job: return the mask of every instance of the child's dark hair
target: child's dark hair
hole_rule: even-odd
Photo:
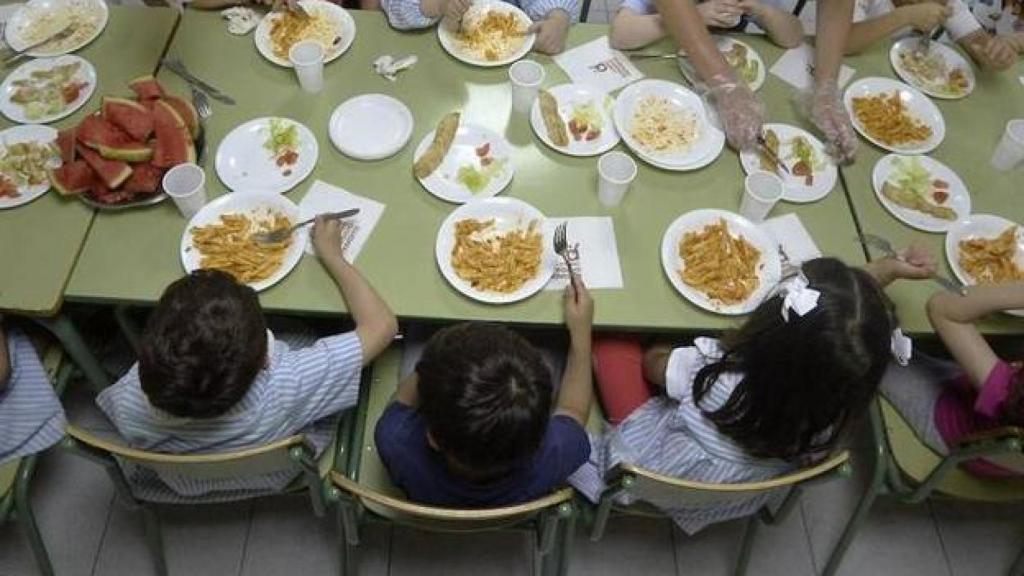
[[[874,394],[891,357],[891,333],[897,325],[892,306],[875,279],[866,272],[832,258],[820,258],[803,263],[802,270],[811,288],[820,292],[817,307],[802,317],[790,310],[788,323],[781,315],[783,294],[766,299],[740,328],[723,338],[724,357],[700,370],[693,384],[693,394],[698,407],[722,373],[733,372],[743,375],[728,400],[716,409],[703,412],[719,430],[755,457],[793,459],[829,448],[852,420],[861,414]]]
[[[538,449],[546,431],[552,403],[551,373],[540,354],[525,338],[508,328],[486,323],[463,323],[442,329],[430,339],[416,369],[419,380],[420,408],[430,433],[438,448],[457,464],[456,474],[462,472],[478,483],[501,478]]]
[[[247,393],[255,377],[265,364],[267,351],[266,325],[256,293],[224,272],[212,270],[198,270],[168,286],[148,321],[139,352],[139,376],[143,390],[153,406],[180,417],[211,418],[225,413]]]

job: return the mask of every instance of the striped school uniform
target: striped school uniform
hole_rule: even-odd
[[[150,405],[139,380],[137,362],[121,380],[97,396],[97,403],[129,445],[142,450],[178,454],[220,453],[261,446],[298,433],[303,433],[319,455],[330,443],[341,411],[357,403],[363,358],[360,340],[354,331],[317,340],[307,347],[293,349],[280,339],[275,340],[273,349],[268,349],[269,365],[257,375],[245,396],[225,414],[212,418],[180,418]],[[121,463],[134,494],[142,500],[164,502],[228,501],[281,491],[298,476],[299,468],[262,476],[198,480],[156,473],[150,469]]]
[[[0,464],[45,450],[63,438],[66,426],[65,414],[51,382],[30,340],[18,329],[10,329],[7,334],[7,349],[11,370],[11,376],[5,388],[0,391]]]
[[[441,18],[434,18],[424,15],[421,10],[421,0],[381,0],[381,7],[387,16],[389,22],[394,29],[405,30],[427,28],[438,23]],[[577,20],[579,8],[578,0],[505,0],[520,8],[535,22],[546,19],[549,12],[555,9],[561,9],[567,12],[573,21]]]
[[[760,459],[747,455],[742,448],[725,436],[702,414],[701,409],[713,411],[725,403],[743,375],[730,373],[722,375],[697,407],[692,396],[692,383],[701,368],[721,357],[722,351],[716,339],[698,338],[692,347],[677,348],[671,353],[666,370],[666,396],[654,397],[636,410],[618,426],[599,436],[591,436],[591,458],[570,479],[570,483],[593,502],[597,502],[605,487],[604,474],[618,463],[624,462],[667,476],[708,483],[741,483],[767,480],[791,471],[795,466],[780,460]],[[780,494],[770,493],[742,501],[708,505],[694,509],[662,508],[686,533],[692,534],[713,523],[748,516]],[[617,501],[626,506],[638,500],[633,495],[625,494]]]

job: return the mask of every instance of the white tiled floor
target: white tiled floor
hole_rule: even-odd
[[[338,573],[336,530],[331,519],[315,519],[305,496],[289,496],[246,503],[195,508],[165,508],[161,513],[170,573],[187,576],[302,576]],[[881,499],[845,558],[842,576],[995,576],[1004,574],[1024,541],[1023,507],[958,504],[941,501],[910,507]],[[149,576],[155,572],[144,541],[141,517],[116,502],[107,476],[94,464],[63,452],[51,452],[42,458],[34,484],[33,503],[58,576]],[[613,519],[603,541],[591,543],[583,526],[576,538],[570,570],[573,576],[636,575],[730,575],[742,530],[740,521],[716,526],[690,537],[663,520]],[[367,576],[499,575],[518,576],[530,573],[532,559],[523,534],[489,534],[470,537],[428,534],[409,529],[372,526],[365,530],[359,572]],[[853,479],[810,488],[792,514],[779,526],[762,528],[758,533],[749,573],[753,576],[814,576],[824,564],[870,472],[858,458]],[[27,544],[16,524],[0,525],[0,576],[28,576],[36,573]],[[104,426],[87,393],[73,388],[65,398],[73,421],[101,430]]]

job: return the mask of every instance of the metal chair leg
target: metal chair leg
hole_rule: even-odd
[[[25,459],[19,468],[15,489],[14,504],[18,519],[27,536],[40,573],[46,576],[53,576],[54,572],[44,542],[38,529],[29,499],[29,484],[35,464],[36,456],[32,456]]]
[[[563,521],[562,540],[560,548],[558,551],[558,576],[567,576],[571,559],[576,530],[576,521],[577,515],[574,509]]]
[[[582,5],[580,16],[580,22],[585,24],[588,20],[589,14],[591,6],[591,0],[583,0]]]
[[[64,315],[61,314],[51,318],[32,318],[39,324],[51,332],[60,342],[67,353],[82,371],[96,392],[100,392],[111,384],[111,378],[102,367],[97,359],[87,346],[71,320]]]
[[[158,514],[155,508],[149,505],[143,505],[142,511],[145,521],[145,527],[147,542],[151,550],[158,576],[169,576],[167,568],[162,535]]]
[[[114,306],[114,316],[121,332],[135,353],[138,354],[141,340],[141,332],[137,324],[131,315],[131,309],[123,305]]]
[[[735,576],[745,576],[753,547],[754,538],[761,522],[760,518],[758,514],[754,514],[749,517],[746,524],[734,572]]]

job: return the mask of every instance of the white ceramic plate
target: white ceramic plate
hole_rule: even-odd
[[[30,0],[7,21],[4,35],[6,43],[15,50],[21,50],[61,29],[63,23],[70,19],[74,25],[80,27],[80,31],[73,31],[55,47],[44,45],[27,53],[32,57],[50,57],[69,53],[79,50],[94,40],[104,30],[109,18],[109,10],[104,0]],[[36,34],[29,35],[35,22],[39,22]]]
[[[835,186],[838,173],[836,165],[826,151],[822,142],[812,134],[798,127],[784,124],[765,124],[763,128],[773,130],[779,137],[780,144],[779,157],[790,171],[789,175],[781,170],[777,172],[785,184],[783,200],[796,203],[807,203],[817,201],[827,196]],[[816,151],[823,165],[813,173],[813,185],[807,186],[803,177],[793,175],[792,171],[797,159],[793,153],[792,140],[798,136],[804,137]],[[739,154],[742,166],[746,174],[762,170],[759,157],[756,151],[745,151]]]
[[[25,142],[35,142],[41,144],[55,142],[58,134],[56,130],[47,126],[33,125],[23,125],[9,128],[0,132],[0,151],[8,145]],[[19,196],[14,198],[0,197],[0,209],[14,208],[31,202],[46,193],[52,187],[48,179],[43,183],[33,186],[22,186],[18,188]],[[59,167],[61,163],[59,156],[51,167]]]
[[[436,26],[438,39],[443,49],[456,59],[471,65],[485,67],[496,67],[511,64],[526,55],[532,48],[537,35],[533,33],[524,36],[518,48],[493,60],[487,59],[483,54],[479,54],[464,46],[456,34],[442,25]],[[463,17],[462,25],[464,29],[474,26],[477,22],[486,16],[488,12],[509,13],[515,14],[521,30],[526,31],[533,23],[527,14],[517,7],[511,4],[497,0],[481,0],[473,4]]]
[[[943,220],[918,211],[902,207],[892,202],[882,194],[883,184],[888,181],[894,171],[894,159],[910,157],[891,154],[879,160],[873,169],[872,182],[876,197],[881,204],[896,218],[909,226],[923,231],[937,233],[947,232],[956,225],[958,221],[970,215],[971,211],[971,198],[967,187],[954,171],[942,163],[927,156],[916,156],[922,165],[931,175],[933,180],[942,180],[949,184],[949,197],[944,205],[954,210],[959,218],[955,221]]]
[[[585,134],[578,139],[569,130],[570,144],[565,147],[556,146],[549,137],[540,108],[539,99],[535,100],[531,111],[530,122],[534,132],[542,142],[555,151],[572,156],[595,156],[608,151],[620,141],[620,137],[615,127],[612,111],[614,107],[614,99],[602,90],[581,84],[564,84],[548,89],[558,102],[560,117],[568,124],[572,118],[573,110],[579,106],[593,105],[600,114],[603,121],[603,125],[599,136],[592,140],[586,140]]]
[[[685,298],[702,309],[721,314],[732,315],[746,314],[754,310],[766,296],[772,292],[781,277],[781,267],[777,244],[771,237],[750,221],[735,213],[714,209],[699,209],[683,214],[671,223],[663,236],[661,248],[661,259],[663,270],[673,287]],[[678,253],[679,242],[686,232],[699,231],[708,225],[717,223],[719,219],[724,219],[731,234],[741,236],[754,245],[761,253],[761,259],[757,267],[760,284],[747,300],[739,304],[725,305],[711,300],[703,293],[689,286],[683,282],[679,272],[685,268],[683,262]]]
[[[404,147],[410,138],[414,123],[412,115],[404,103],[390,96],[379,94],[366,94],[351,98],[340,105],[334,111],[329,122],[329,135],[333,144],[342,153],[357,160],[378,160],[392,156]]]
[[[332,46],[326,46],[325,63],[329,63],[344,54],[351,46],[356,35],[356,27],[352,16],[341,6],[321,0],[303,0],[302,5],[309,13],[316,15],[322,15],[334,23],[336,34],[342,38],[338,43]],[[284,16],[282,12],[270,12],[264,16],[254,33],[254,40],[257,48],[261,55],[272,63],[285,67],[293,67],[286,55],[283,59],[277,56],[274,51],[270,36],[272,24],[278,19]]]
[[[246,193],[260,191],[279,193],[288,192],[305,179],[313,170],[318,160],[318,143],[313,133],[305,125],[289,119],[282,119],[297,126],[299,136],[298,161],[288,169],[277,166],[273,152],[263,145],[270,136],[270,117],[251,120],[235,128],[221,142],[216,152],[215,166],[218,176],[227,188],[233,191]]]
[[[844,95],[844,103],[856,130],[864,137],[877,146],[891,152],[906,154],[925,154],[937,148],[945,137],[945,123],[941,113],[934,103],[918,90],[902,82],[887,78],[871,77],[858,80],[849,86]],[[875,96],[882,94],[891,94],[897,90],[910,115],[918,119],[931,128],[933,134],[927,140],[896,146],[887,145],[870,135],[860,123],[853,111],[853,97]]]
[[[71,115],[85,104],[91,97],[95,90],[97,82],[97,76],[94,67],[87,61],[77,56],[71,55],[65,55],[53,58],[31,60],[21,65],[5,78],[0,87],[0,112],[9,119],[15,122],[25,124],[43,124],[53,122]],[[14,103],[11,99],[17,90],[16,81],[28,79],[32,72],[49,70],[59,65],[66,65],[78,62],[80,66],[73,79],[86,84],[80,91],[76,99],[66,104],[64,108],[58,112],[32,119],[27,116],[25,108],[20,104]]]
[[[624,89],[617,98],[613,115],[616,127],[627,146],[643,160],[655,166],[669,170],[692,170],[703,166],[716,159],[724,144],[724,134],[710,123],[702,99],[694,93],[681,85],[661,80],[648,80],[638,81]],[[633,138],[630,129],[635,108],[647,97],[654,97],[666,99],[677,113],[689,113],[694,115],[697,127],[697,138],[684,150],[667,153],[660,153],[646,149]]]
[[[959,93],[951,91],[940,82],[923,77],[909,70],[902,62],[901,54],[914,52],[919,41],[918,37],[908,37],[895,41],[890,50],[890,62],[897,75],[903,80],[930,96],[941,99],[959,99],[964,98],[974,91],[976,83],[974,71],[970,64],[962,55],[952,48],[942,43],[934,41],[930,43],[929,54],[941,58],[945,63],[947,71],[951,71],[958,68],[963,71],[968,86],[964,91]]]
[[[957,278],[965,285],[972,285],[976,284],[975,280],[962,269],[958,260],[960,241],[976,237],[995,238],[1011,226],[1017,225],[1015,261],[1018,266],[1024,266],[1024,229],[1018,224],[999,216],[982,214],[974,214],[957,222],[947,233],[945,239],[945,249],[946,257],[950,267]],[[1008,314],[1024,317],[1024,310],[1006,310]]]
[[[556,258],[552,246],[552,232],[545,224],[545,216],[537,209],[523,201],[513,198],[491,198],[465,204],[453,210],[442,223],[436,240],[435,255],[438,266],[446,280],[458,291],[471,299],[490,304],[507,304],[525,299],[541,290],[553,275]],[[495,220],[494,232],[500,234],[510,230],[527,227],[532,220],[537,220],[543,235],[542,242],[543,252],[538,274],[514,292],[508,294],[482,291],[474,288],[469,283],[458,276],[451,265],[451,255],[455,242],[455,223],[464,219]]]
[[[719,52],[724,53],[731,51],[736,44],[747,48],[747,61],[755,61],[757,66],[757,71],[756,75],[748,85],[752,91],[758,91],[764,84],[766,77],[766,69],[764,61],[756,50],[748,44],[740,40],[731,37],[723,36],[715,36],[716,42]]]
[[[198,269],[201,258],[199,251],[193,247],[191,231],[193,227],[217,223],[222,214],[239,213],[264,216],[272,212],[284,213],[294,224],[299,221],[300,215],[298,207],[286,197],[271,193],[252,193],[250,194],[223,194],[207,204],[190,219],[182,235],[180,246],[180,255],[182,264],[187,274]],[[256,291],[262,291],[272,286],[288,275],[301,259],[304,251],[305,243],[302,235],[296,235],[285,256],[281,265],[273,275],[262,281],[248,284]]]
[[[489,129],[474,124],[460,123],[456,136],[447,154],[439,167],[426,178],[418,180],[425,189],[438,198],[452,203],[464,203],[479,199],[492,197],[498,194],[508,186],[513,177],[515,169],[513,163],[511,146],[504,137]],[[475,194],[457,180],[460,167],[473,164],[478,169],[482,167],[477,151],[486,144],[490,144],[490,155],[497,161],[504,161],[504,169],[494,176],[483,190]],[[421,140],[414,153],[414,158],[419,158],[426,150],[433,140],[435,131],[432,130]]]

